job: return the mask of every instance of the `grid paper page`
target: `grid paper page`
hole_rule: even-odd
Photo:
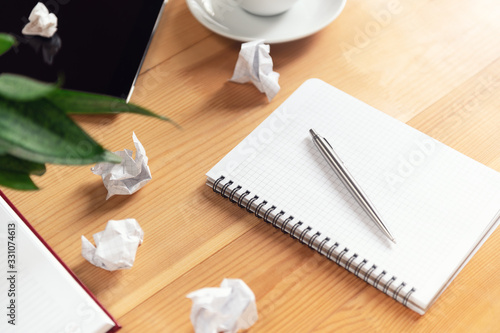
[[[495,225],[500,207],[500,174],[319,80],[314,79],[306,82],[282,105],[206,175],[214,181],[222,175],[235,183],[229,189],[239,186],[269,203],[263,210],[273,205],[285,212],[283,219],[290,215],[312,228],[311,234],[319,230],[322,240],[326,237],[339,244],[339,252],[347,247],[349,255],[358,254],[352,265],[360,265],[361,260],[366,259],[365,267],[377,266],[375,272],[383,283],[390,284],[395,280],[394,289],[401,284],[413,288],[412,302],[421,314],[443,290],[470,256],[476,246]],[[391,243],[366,214],[333,172],[312,142],[309,131],[312,127],[330,142],[353,176],[364,190],[384,219],[387,226],[397,240],[397,244]]]

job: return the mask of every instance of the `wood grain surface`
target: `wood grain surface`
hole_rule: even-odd
[[[184,0],[171,0],[167,5],[138,80],[132,101],[177,121],[183,130],[154,119],[133,115],[74,117],[77,122],[109,150],[133,149],[132,132],[136,133],[148,153],[153,180],[136,194],[105,199],[106,191],[100,178],[90,172],[89,167],[49,166],[47,174],[35,180],[42,190],[37,192],[4,191],[7,195],[47,241],[123,326],[123,332],[194,332],[189,319],[191,303],[185,294],[203,287],[218,286],[223,278],[242,278],[256,294],[259,319],[247,332],[499,332],[500,325],[500,231],[496,231],[428,312],[423,316],[416,314],[315,252],[216,195],[205,184],[205,173],[247,135],[307,79],[317,77],[500,172],[500,4],[494,0],[388,1],[349,0],[341,15],[322,31],[305,39],[271,46],[274,68],[280,75],[281,92],[270,102],[254,86],[229,83],[241,43],[221,37],[204,28],[190,13]],[[109,219],[136,218],[146,233],[132,270],[108,272],[91,265],[81,256],[80,235],[88,237],[104,228]]]

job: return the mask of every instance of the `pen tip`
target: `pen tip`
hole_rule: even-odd
[[[309,131],[312,136],[318,136],[317,132],[313,129],[310,129]]]

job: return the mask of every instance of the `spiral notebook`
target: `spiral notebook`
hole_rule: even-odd
[[[320,80],[312,79],[307,81],[246,138],[207,173],[207,183],[214,191],[312,248],[394,299],[423,315],[494,230],[499,221],[500,201],[500,174],[401,122],[373,108]],[[393,243],[377,228],[331,169],[312,142],[309,131],[312,127],[329,140],[344,163],[382,216],[397,241]]]

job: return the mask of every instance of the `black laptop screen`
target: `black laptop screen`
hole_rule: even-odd
[[[19,42],[18,46],[0,57],[0,72],[18,73],[44,81],[55,82],[62,76],[64,88],[106,94],[126,98],[136,76],[164,1],[164,0],[58,0],[39,1],[58,17],[58,29],[55,35],[50,39],[32,36],[25,36],[21,32],[28,20],[29,14],[38,1],[26,0],[0,0],[0,31],[14,35]]]

